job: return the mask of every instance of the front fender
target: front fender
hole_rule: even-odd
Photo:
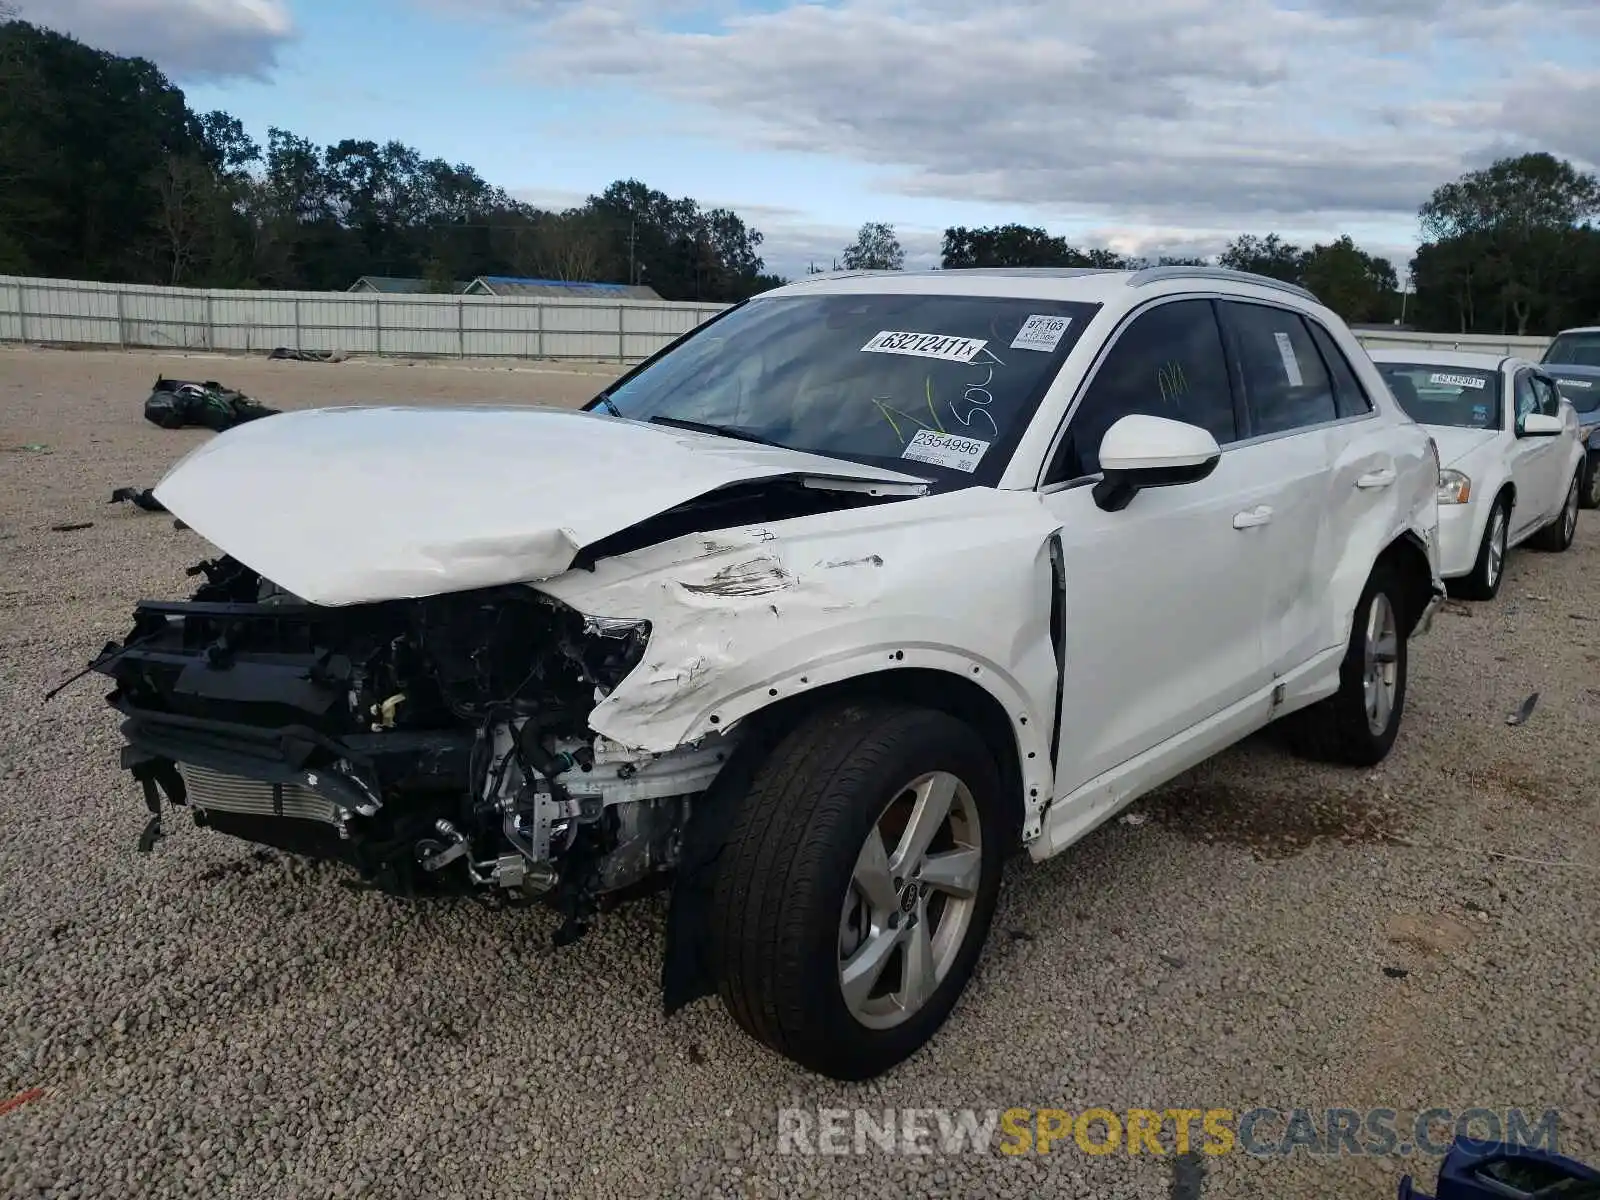
[[[1055,583],[1047,545],[1057,525],[1033,494],[974,488],[932,497],[689,536],[596,564],[594,575],[574,571],[538,587],[592,616],[648,618],[653,628],[642,662],[589,714],[593,730],[636,751],[662,753],[723,730],[781,700],[878,672],[917,668],[955,674],[986,690],[1008,713],[1029,806],[1025,827],[1035,823],[1032,804],[1051,795],[1050,741],[1059,677],[1049,626]]]

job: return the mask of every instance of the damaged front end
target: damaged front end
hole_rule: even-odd
[[[730,748],[725,735],[663,755],[637,754],[592,732],[588,714],[642,659],[651,632],[647,621],[586,616],[524,584],[406,600],[332,607],[308,604],[286,593],[230,557],[192,568],[205,582],[188,602],[141,602],[126,641],[108,645],[93,667],[116,681],[108,700],[123,716],[123,765],[140,781],[153,814],[144,845],[160,834],[161,798],[189,808],[197,824],[286,851],[349,863],[373,886],[402,896],[488,889],[512,896],[545,896],[567,913],[563,936],[575,936],[601,896],[648,881],[675,865],[692,799],[711,783]]]

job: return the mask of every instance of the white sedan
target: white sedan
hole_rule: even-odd
[[[1498,593],[1508,549],[1527,540],[1540,549],[1562,552],[1571,544],[1576,529],[1584,455],[1576,414],[1542,366],[1523,359],[1494,354],[1408,348],[1376,350],[1370,354],[1403,409],[1428,430],[1438,446],[1441,467],[1439,484],[1441,573],[1462,596],[1490,600]]]

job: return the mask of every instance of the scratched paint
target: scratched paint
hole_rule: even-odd
[[[759,556],[729,565],[701,583],[684,582],[680,585],[687,591],[701,595],[737,597],[759,596],[790,589],[795,586],[795,579],[775,557]]]

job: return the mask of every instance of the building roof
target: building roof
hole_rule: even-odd
[[[465,288],[466,294],[505,296],[538,296],[556,298],[629,299],[651,301],[661,301],[661,296],[652,287],[605,282],[567,281],[539,278],[500,276],[480,276]]]
[[[358,279],[348,290],[353,291],[366,291],[390,294],[430,294],[435,292],[435,282],[424,279],[367,275]],[[451,285],[451,294],[464,294],[470,286],[469,281],[454,281]]]

